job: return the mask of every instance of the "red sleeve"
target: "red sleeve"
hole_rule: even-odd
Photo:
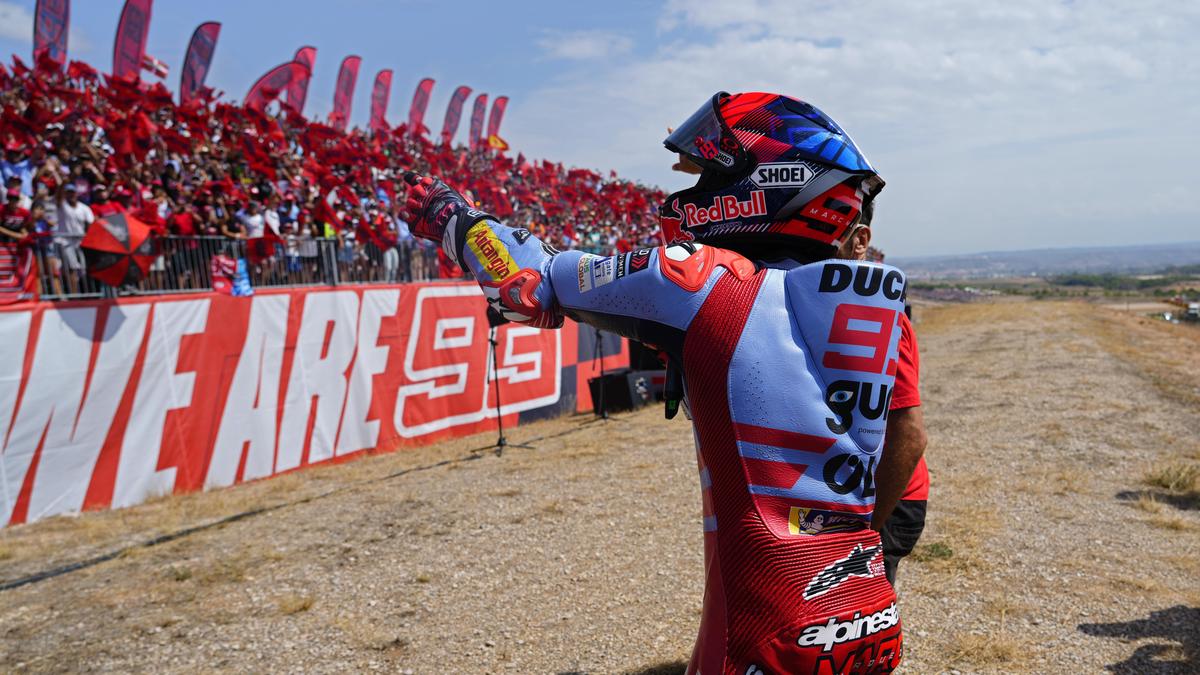
[[[907,316],[900,314],[901,335],[899,346],[898,365],[893,394],[889,409],[894,410],[913,407],[921,405],[919,390],[919,351],[915,333]]]

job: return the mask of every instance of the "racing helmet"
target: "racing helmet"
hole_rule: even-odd
[[[803,101],[779,94],[719,92],[669,135],[663,145],[703,169],[695,186],[669,195],[659,211],[664,244],[698,241],[755,254],[770,252],[777,256],[819,259],[831,256],[859,223],[869,223],[871,202],[885,184],[842,127],[815,107]]]

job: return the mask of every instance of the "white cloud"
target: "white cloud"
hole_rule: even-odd
[[[1150,195],[1181,194],[1177,187],[1191,184],[1192,154],[1200,145],[1200,98],[1194,85],[1200,78],[1200,5],[1164,0],[1061,4],[1030,0],[989,4],[939,0],[887,3],[853,0],[801,4],[790,0],[726,3],[715,0],[669,0],[659,21],[658,48],[647,56],[582,63],[513,104],[507,135],[530,154],[621,171],[678,190],[688,179],[668,172],[670,157],[660,145],[666,126],[679,123],[715,91],[780,91],[811,101],[841,122],[890,183],[881,200],[877,238],[896,255],[1141,240],[1195,239],[1200,231],[1200,202],[1148,205]]]
[[[12,2],[0,1],[0,37],[18,41],[25,44],[32,44],[33,16],[31,12],[24,7]]]
[[[13,2],[0,0],[0,38],[12,39],[20,44],[32,45],[34,15],[26,8]],[[75,51],[82,52],[91,49],[91,44],[85,33],[74,24],[68,27],[68,52]]]
[[[633,40],[626,36],[606,31],[547,31],[538,41],[538,45],[548,58],[555,59],[585,61],[614,57],[630,52],[633,46]]]

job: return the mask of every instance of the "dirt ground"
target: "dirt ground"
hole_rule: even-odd
[[[106,562],[0,593],[0,672],[337,672],[374,670],[421,673],[682,673],[698,625],[702,566],[699,486],[688,424],[664,421],[657,407],[602,422],[571,418],[524,426],[510,435],[533,446],[477,456],[469,449],[492,442],[491,434],[309,471],[213,493],[166,498],[133,509],[50,520],[0,531],[0,583],[132,546]],[[908,650],[903,672],[1200,673],[1200,331],[1079,303],[1001,302],[917,308],[932,485],[928,527],[916,554],[901,565],[899,587]],[[139,542],[256,509],[268,509],[147,548]]]

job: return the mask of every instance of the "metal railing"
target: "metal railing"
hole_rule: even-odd
[[[290,238],[276,245],[269,256],[248,257],[246,241],[212,236],[188,237],[170,236],[157,238],[158,255],[143,279],[137,283],[113,288],[87,275],[86,261],[80,246],[81,236],[58,236],[38,243],[35,248],[38,265],[40,297],[46,300],[61,300],[112,297],[128,295],[200,292],[213,290],[213,258],[245,259],[251,287],[259,288],[374,283],[391,283],[435,280],[438,276],[437,247],[421,240],[402,241],[395,247],[380,248],[373,243],[329,238]]]

